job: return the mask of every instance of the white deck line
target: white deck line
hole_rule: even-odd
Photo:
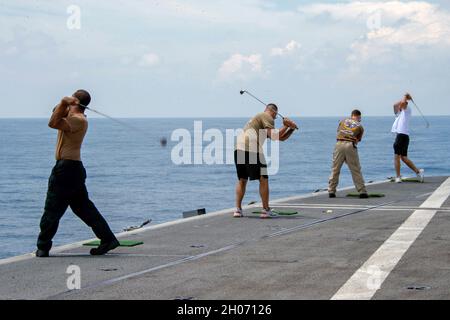
[[[272,209],[285,208],[311,209],[325,209],[344,210],[367,209],[371,209],[371,206],[363,205],[348,205],[350,206],[342,205],[338,205],[330,204],[328,205],[324,204],[320,206],[310,205],[306,204],[300,205],[301,204],[293,205],[290,204],[286,205],[278,205]],[[411,206],[384,206],[378,209],[372,209],[375,210],[380,210],[387,211],[385,210],[400,211],[407,211],[424,210],[428,210],[444,212],[450,212],[450,208],[422,208]]]
[[[426,227],[438,210],[419,210],[413,212],[410,216],[348,280],[336,293],[331,299],[334,300],[370,300],[375,294],[406,252]],[[419,207],[427,208],[429,207],[440,208],[450,195],[450,177]]]

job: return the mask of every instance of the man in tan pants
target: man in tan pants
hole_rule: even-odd
[[[328,190],[330,198],[336,198],[336,189],[338,185],[340,172],[343,164],[347,163],[352,175],[353,181],[357,190],[360,194],[360,198],[368,198],[367,189],[366,191],[364,179],[361,172],[361,168],[358,154],[357,145],[362,139],[364,129],[361,124],[361,112],[358,110],[353,110],[350,118],[342,120],[339,124],[337,132],[337,141],[333,157],[333,163],[331,176],[329,182],[329,186]]]

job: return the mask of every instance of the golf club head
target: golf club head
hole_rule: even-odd
[[[240,93],[242,95],[247,91],[241,90]]]

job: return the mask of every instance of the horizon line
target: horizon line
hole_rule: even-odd
[[[178,117],[174,116],[141,116],[143,117],[135,116],[130,117],[124,116],[112,116],[113,118],[122,119],[134,119],[132,120],[141,119],[194,119],[198,118],[203,119],[213,119],[222,118],[239,119],[253,117],[250,115],[248,116],[182,116]],[[328,118],[345,117],[345,115],[336,115],[320,116],[316,115],[300,116],[295,115],[288,118]],[[0,120],[7,120],[44,119],[48,119],[48,117],[38,116],[40,117],[0,117]],[[364,118],[387,117],[395,117],[395,115],[367,115],[362,117]],[[449,117],[450,114],[437,114],[435,115],[427,115],[427,117]],[[89,116],[89,118],[94,119],[106,119],[100,116],[94,115],[96,116]],[[414,115],[411,117],[422,117],[419,115]]]

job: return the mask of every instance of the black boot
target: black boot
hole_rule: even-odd
[[[120,245],[119,241],[116,239],[112,240],[114,241],[103,243],[101,243],[98,248],[94,248],[90,250],[90,254],[93,255],[103,255],[112,250],[116,248]]]
[[[35,254],[36,257],[45,258],[45,257],[49,257],[49,251],[43,250],[38,249]]]
[[[336,198],[336,194],[334,193],[329,193],[329,198]]]
[[[361,193],[359,197],[362,199],[366,199],[370,197],[369,196],[367,193]]]

